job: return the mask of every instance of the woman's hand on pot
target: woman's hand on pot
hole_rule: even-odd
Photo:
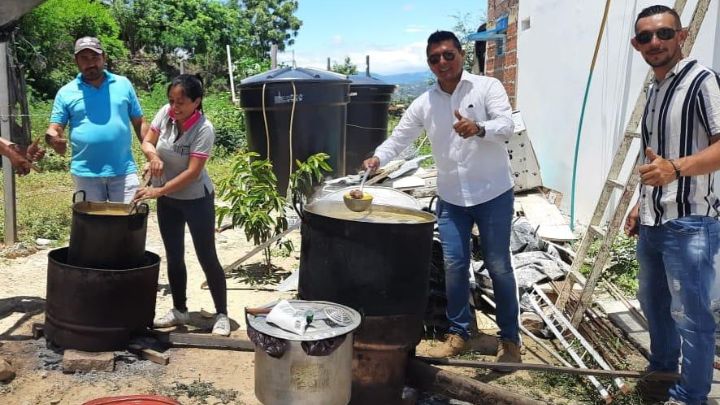
[[[137,202],[150,199],[155,199],[163,195],[162,188],[147,186],[149,187],[144,187],[137,190],[133,199],[133,202]]]

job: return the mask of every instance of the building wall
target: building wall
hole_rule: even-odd
[[[508,15],[508,27],[505,40],[502,46],[503,52],[498,55],[498,43],[495,41],[488,41],[487,48],[485,69],[485,74],[499,79],[505,87],[514,109],[516,105],[517,52],[517,18],[518,4],[519,0],[488,0],[487,18],[488,22],[487,30],[494,29],[496,20],[504,15]]]
[[[576,169],[575,216],[577,222],[587,224],[600,194],[613,157],[638,96],[644,99],[642,85],[649,68],[641,57],[630,45],[630,39],[634,34],[634,19],[640,10],[652,4],[674,5],[672,0],[628,0],[612,1],[605,31],[602,37],[595,69],[591,79],[582,128],[579,124],[594,49],[606,1],[581,2],[576,0],[488,0],[488,27],[505,11],[510,15],[505,58],[487,58],[487,74],[499,78],[505,85],[516,109],[520,111],[539,161],[544,185],[563,193],[562,208],[568,214],[572,197],[572,174]],[[720,2],[712,1],[690,56],[720,72]],[[688,0],[681,17],[684,25],[689,25],[697,0]],[[573,164],[577,134],[580,133],[577,166]],[[635,144],[631,152],[636,153],[640,148]],[[629,172],[629,165],[622,176]]]

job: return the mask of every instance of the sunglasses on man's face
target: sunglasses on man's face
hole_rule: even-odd
[[[445,51],[441,53],[433,54],[429,55],[427,59],[428,63],[434,65],[440,62],[441,57],[445,59],[447,61],[451,61],[455,59],[456,55],[456,53],[452,51]]]
[[[652,41],[653,36],[655,36],[660,40],[670,40],[674,38],[677,32],[682,30],[665,27],[666,28],[661,28],[655,31],[642,31],[636,34],[635,39],[640,44],[646,44]]]

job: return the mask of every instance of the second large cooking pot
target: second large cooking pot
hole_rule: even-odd
[[[135,268],[143,265],[145,261],[145,251],[148,205],[144,203],[136,204],[85,201],[85,195],[83,191],[78,191],[73,197],[73,212],[67,263],[74,266],[101,269],[113,269],[118,270]],[[83,199],[78,201],[79,195]]]
[[[347,209],[343,202],[318,200],[303,207],[295,206],[302,218],[299,293],[300,299],[329,301],[347,305],[368,316],[415,314],[424,314],[427,299],[432,240],[435,216],[419,210],[373,204],[369,210],[364,212],[353,212]]]

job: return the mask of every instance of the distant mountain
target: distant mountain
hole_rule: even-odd
[[[397,88],[393,95],[393,100],[412,100],[424,92],[429,86],[428,82],[432,77],[431,71],[423,71],[421,72],[414,72],[388,75],[384,75],[373,73],[372,76],[381,80],[389,84],[393,84],[397,85]]]
[[[432,76],[431,72],[427,71],[422,71],[420,72],[403,73],[399,74],[385,75],[374,73],[372,75],[390,84],[395,84],[399,85],[408,84],[427,83],[428,79]]]

